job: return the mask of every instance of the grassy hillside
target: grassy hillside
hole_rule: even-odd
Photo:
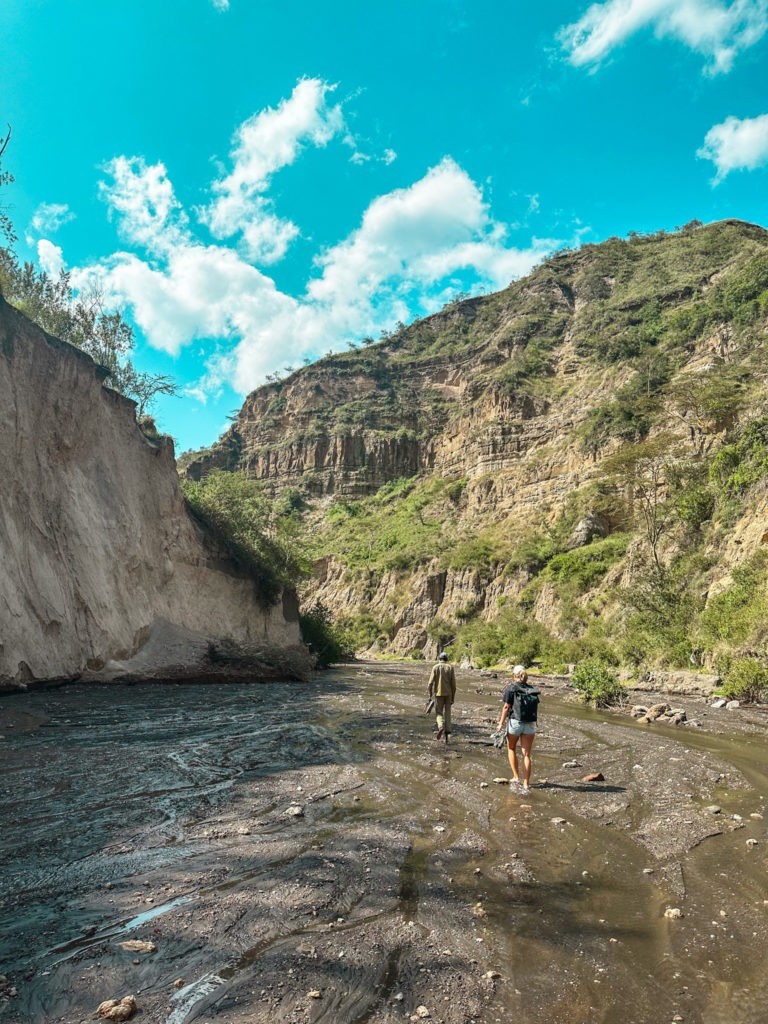
[[[757,226],[728,221],[706,226],[695,223],[673,233],[613,240],[557,255],[502,292],[451,304],[439,313],[361,348],[330,357],[252,394],[212,464],[226,453],[226,467],[258,477],[265,492],[292,499],[292,513],[318,571],[307,591],[330,608],[358,647],[430,657],[440,645],[483,666],[507,659],[558,667],[592,656],[636,671],[662,666],[717,669],[732,688],[757,693],[766,681],[764,610],[767,580],[765,514],[768,503],[768,391],[764,373],[768,320],[768,232]]]

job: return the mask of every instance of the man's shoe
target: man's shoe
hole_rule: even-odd
[[[436,740],[440,740],[442,737],[444,732],[444,728],[440,727],[437,731],[436,736]]]

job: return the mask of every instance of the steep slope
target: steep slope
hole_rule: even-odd
[[[295,600],[287,593],[278,605],[264,604],[250,580],[189,516],[179,489],[171,441],[150,442],[137,427],[133,403],[102,386],[103,374],[87,355],[48,336],[0,298],[0,565],[0,688],[71,678],[207,678],[235,663],[252,678],[306,674],[309,656],[300,641]]]
[[[502,292],[457,303],[374,344],[330,357],[252,393],[223,441],[186,469],[195,478],[215,468],[244,470],[275,493],[287,494],[310,528],[318,575],[311,589],[351,627],[359,645],[430,654],[448,639],[478,662],[491,658],[499,637],[483,652],[494,622],[509,635],[534,622],[557,641],[560,661],[577,652],[566,641],[598,636],[599,625],[644,578],[639,567],[679,572],[681,558],[697,554],[697,615],[707,594],[729,587],[732,568],[756,554],[758,529],[760,473],[728,508],[728,475],[712,467],[720,447],[738,445],[741,428],[768,412],[762,372],[768,311],[768,232],[756,225],[727,221],[705,226],[694,223],[675,233],[617,239],[559,254]],[[692,619],[684,625],[692,640],[673,660],[704,659]],[[657,537],[648,516],[664,519]]]

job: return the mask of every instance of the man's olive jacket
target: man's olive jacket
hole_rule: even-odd
[[[446,662],[438,662],[432,669],[429,681],[428,691],[430,696],[450,697],[452,702],[455,698],[456,686],[454,667]]]

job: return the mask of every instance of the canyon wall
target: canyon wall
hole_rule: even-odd
[[[149,440],[137,426],[134,403],[104,386],[104,372],[84,353],[46,334],[0,298],[0,672],[0,689],[68,679],[206,679],[238,675],[247,680],[307,676],[310,658],[300,639],[296,596],[286,592],[278,604],[265,604],[254,584],[190,516],[180,491],[171,439]]]

